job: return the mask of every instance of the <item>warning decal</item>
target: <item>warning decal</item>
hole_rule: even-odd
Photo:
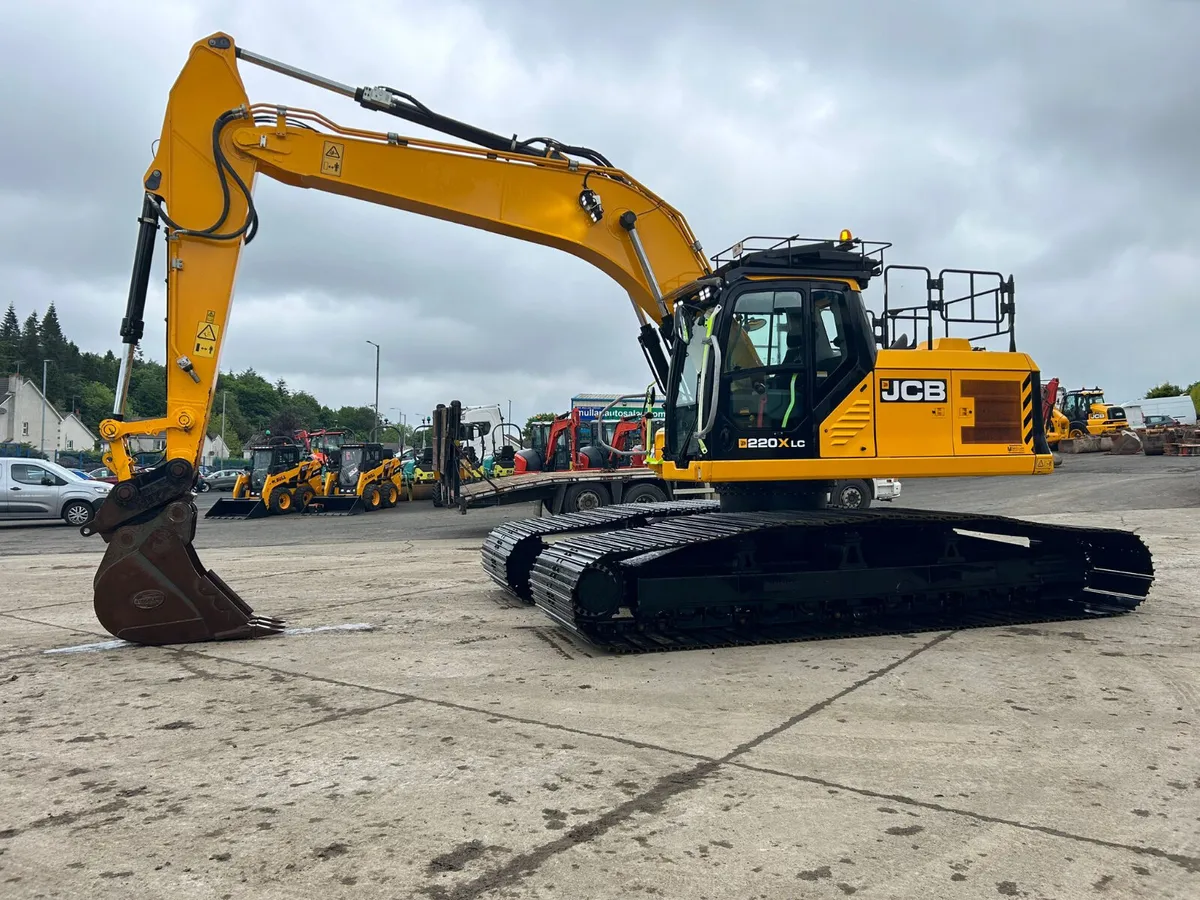
[[[216,351],[216,343],[218,338],[220,327],[210,322],[200,322],[197,328],[193,354],[199,357],[214,358]]]
[[[321,173],[340,177],[342,173],[342,164],[344,153],[344,144],[325,140],[321,165]]]

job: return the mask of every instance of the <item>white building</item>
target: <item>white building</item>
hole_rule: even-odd
[[[27,443],[51,456],[61,453],[95,450],[98,438],[73,413],[64,415],[45,399],[35,382],[18,375],[0,376],[0,442]],[[42,433],[43,411],[46,431],[44,442]]]

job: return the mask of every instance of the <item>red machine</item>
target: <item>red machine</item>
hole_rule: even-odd
[[[1043,412],[1042,419],[1046,428],[1049,428],[1052,420],[1052,412],[1057,403],[1058,397],[1059,380],[1057,377],[1049,380],[1043,388]]]
[[[293,438],[303,444],[306,453],[312,458],[320,462],[323,467],[328,467],[331,458],[335,457],[343,444],[349,436],[349,432],[344,429],[322,429],[311,431],[300,429],[293,432]]]
[[[515,453],[515,473],[579,470],[602,470],[629,467],[642,467],[645,460],[641,418],[636,416],[625,417],[612,424],[612,435],[608,435],[609,423],[604,423],[607,443],[619,451],[634,451],[632,455],[622,455],[604,450],[594,430],[601,425],[600,420],[583,422],[577,409],[557,416],[552,422],[533,423],[528,447]]]

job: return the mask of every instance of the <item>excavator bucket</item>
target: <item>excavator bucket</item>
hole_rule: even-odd
[[[333,496],[314,496],[303,510],[304,515],[355,515],[365,511],[360,498],[355,495],[337,495]]]
[[[173,460],[165,466],[138,475],[116,485],[92,522],[80,529],[84,536],[99,532],[108,545],[94,580],[94,607],[98,620],[112,635],[136,644],[158,645],[251,638],[282,633],[285,624],[279,619],[255,615],[251,607],[212,571],[204,568],[193,547],[198,514],[189,492],[192,467],[184,460]]]
[[[242,499],[228,498],[222,498],[217,500],[205,515],[205,519],[234,519],[243,520],[263,517],[268,514],[267,506],[258,498],[246,498]]]

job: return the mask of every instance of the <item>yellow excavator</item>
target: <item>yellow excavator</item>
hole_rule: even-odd
[[[121,478],[83,534],[100,534],[108,546],[94,581],[95,613],[108,632],[137,643],[164,644],[277,635],[284,623],[259,614],[198,559],[192,544],[197,519],[193,490],[229,318],[237,261],[261,224],[252,189],[256,175],[554,247],[593,264],[628,293],[640,326],[638,339],[664,401],[665,424],[649,438],[647,463],[672,484],[713,484],[720,500],[637,503],[502,525],[482,547],[482,565],[497,582],[596,645],[629,652],[1122,614],[1139,606],[1154,580],[1150,552],[1136,535],[1118,530],[1047,525],[994,516],[907,509],[855,511],[825,508],[830,483],[845,478],[1049,475],[1054,471],[1041,417],[1039,370],[1032,359],[1014,348],[1012,279],[993,273],[988,314],[977,292],[958,298],[929,269],[927,302],[901,308],[889,294],[884,248],[844,232],[835,239],[749,238],[708,259],[681,213],[595,151],[545,138],[505,137],[435,113],[411,96],[388,87],[353,87],[240,48],[227,33],[198,40],[172,87],[156,152],[146,172],[114,414],[100,424],[108,466]],[[340,126],[320,112],[248,100],[238,62],[259,65],[464,142],[450,143]],[[131,361],[140,337],[153,248],[160,225],[166,232],[167,415],[142,421],[124,417]],[[128,438],[166,432],[165,462],[135,474]],[[1008,350],[991,351],[950,333],[952,325],[988,322],[987,335],[1008,336]],[[862,294],[876,278],[884,284],[882,314],[869,314]]]

